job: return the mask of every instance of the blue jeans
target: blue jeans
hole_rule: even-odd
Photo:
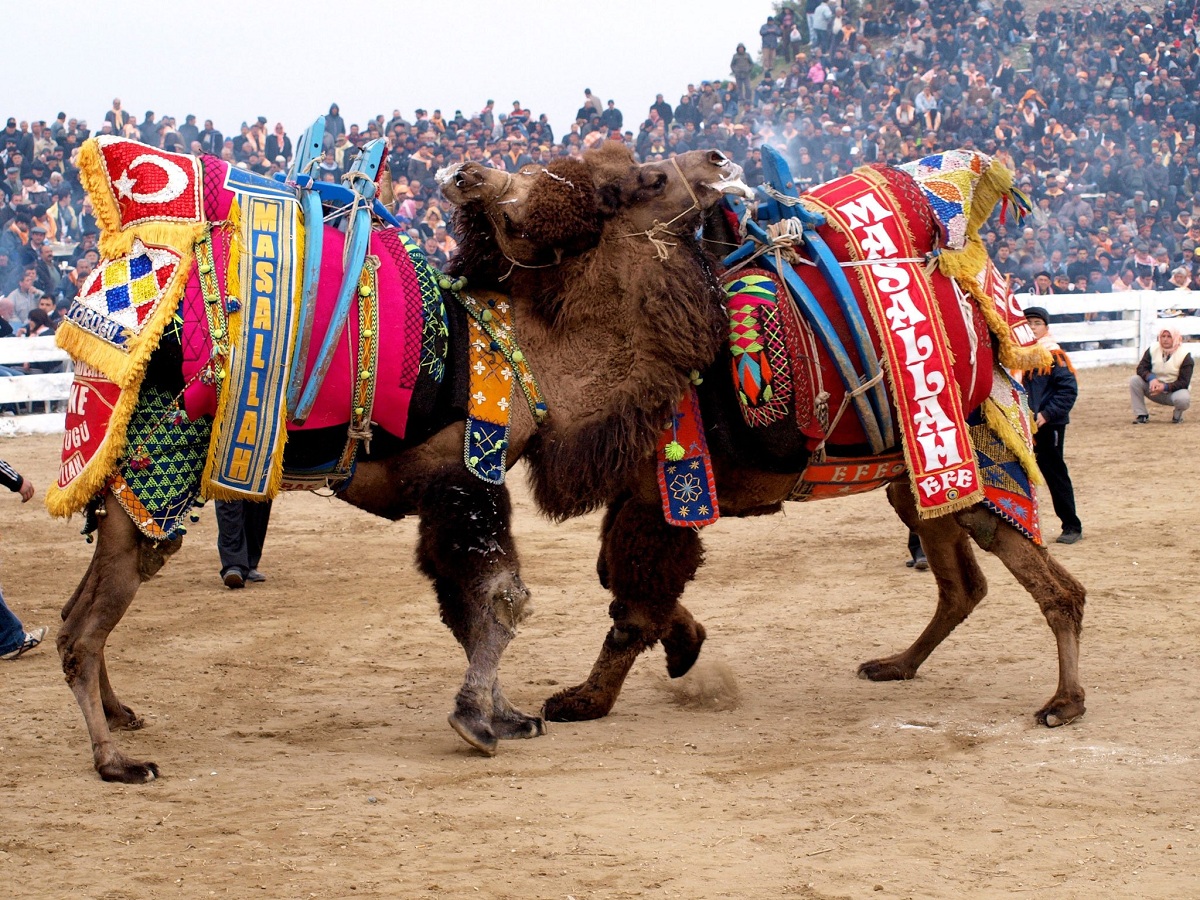
[[[20,620],[9,610],[4,601],[2,594],[0,592],[0,655],[16,650],[21,646],[25,638],[25,630]]]

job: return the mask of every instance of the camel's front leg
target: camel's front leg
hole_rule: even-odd
[[[104,780],[139,784],[156,778],[160,772],[153,762],[132,761],[118,750],[111,736],[110,721],[113,727],[139,727],[140,721],[134,712],[120,703],[108,680],[103,654],[107,637],[126,612],[142,581],[150,579],[180,545],[180,539],[158,545],[141,536],[122,508],[111,497],[106,500],[106,515],[101,518],[93,560],[78,589],[63,610],[64,623],[56,640],[64,675],[83,713],[91,739],[95,768]]]
[[[605,639],[598,657],[586,682],[553,695],[545,703],[544,714],[553,721],[578,721],[603,717],[611,710],[638,655],[661,640],[667,655],[668,671],[673,678],[685,674],[696,660],[706,636],[703,628],[678,600],[703,560],[702,544],[696,530],[668,525],[656,504],[631,499],[615,502],[607,513],[602,534],[602,548],[598,569],[602,582],[615,594],[609,610],[614,623]]]
[[[511,505],[507,489],[479,481],[462,469],[451,469],[425,491],[420,504],[420,537],[417,557],[422,571],[434,581],[442,618],[467,653],[468,667],[448,721],[458,734],[479,751],[493,756],[500,738],[537,736],[545,733],[543,719],[516,711],[504,696],[498,677],[499,662],[519,623],[529,613],[528,592],[519,575],[519,564],[510,529]]]

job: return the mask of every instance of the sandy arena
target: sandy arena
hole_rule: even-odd
[[[445,723],[465,665],[461,651],[439,619],[431,587],[412,566],[416,521],[386,523],[328,498],[289,494],[276,503],[262,567],[270,581],[233,593],[220,585],[212,510],[191,528],[183,550],[140,594],[109,642],[108,665],[119,697],[147,719],[144,731],[117,735],[130,755],[159,763],[163,779],[140,788],[106,784],[94,773],[82,716],[62,677],[52,643],[17,662],[1,662],[0,866],[6,897],[124,900],[167,897],[616,898],[1170,897],[1200,897],[1199,717],[1196,486],[1200,481],[1200,409],[1177,429],[1158,408],[1149,427],[1131,428],[1124,368],[1085,371],[1066,447],[1086,534],[1083,543],[1052,550],[1089,589],[1081,667],[1089,713],[1067,728],[1035,727],[1032,714],[1053,692],[1056,669],[1053,636],[1033,601],[994,559],[981,554],[992,594],[909,683],[873,684],[854,677],[857,662],[907,647],[933,612],[933,578],[904,568],[905,534],[881,492],[836,503],[789,505],[785,516],[720,523],[706,532],[709,563],[684,599],[710,635],[695,671],[677,683],[667,679],[661,648],[640,659],[613,714],[598,723],[552,724],[545,738],[505,743],[490,760],[471,750]],[[551,692],[584,679],[608,626],[607,599],[594,574],[599,515],[555,527],[535,515],[518,470],[516,531],[535,611],[507,652],[502,670],[511,699],[533,712]],[[81,520],[58,521],[5,495],[0,585],[26,625],[53,624],[92,551],[78,534]],[[0,442],[0,454],[43,489],[56,473],[58,437]],[[1047,497],[1043,514],[1050,539],[1059,533]]]

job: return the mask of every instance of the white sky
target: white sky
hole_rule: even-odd
[[[348,125],[397,108],[411,121],[415,108],[440,108],[448,119],[460,108],[468,117],[494,98],[497,112],[507,112],[515,99],[535,115],[546,112],[558,138],[567,129],[587,87],[625,112],[625,127],[635,130],[659,91],[674,105],[689,82],[729,77],[729,62],[739,40],[756,56],[761,46],[757,30],[773,10],[770,0],[505,0],[501,2],[382,0],[260,0],[255,4],[230,0],[47,0],[41,3],[5,3],[0,16],[0,33],[5,33],[2,116],[51,121],[60,110],[97,128],[115,96],[140,121],[145,111],[173,115],[181,125],[187,113],[211,119],[226,136],[259,115],[284,123],[293,138],[336,101]]]

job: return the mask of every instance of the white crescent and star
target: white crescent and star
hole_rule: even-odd
[[[160,204],[169,202],[181,196],[190,184],[187,172],[172,160],[151,154],[142,154],[133,159],[119,178],[112,182],[120,197],[125,197],[142,204]],[[167,178],[166,184],[157,190],[149,193],[137,192],[135,188],[138,182],[138,176],[130,177],[131,172],[143,165],[151,165],[160,169]]]

